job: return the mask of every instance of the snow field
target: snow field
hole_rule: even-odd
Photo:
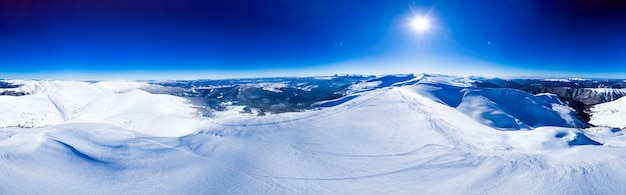
[[[422,81],[418,78],[413,82],[358,92],[350,99],[327,108],[305,112],[277,114],[253,117],[230,111],[209,119],[201,119],[194,115],[193,108],[182,99],[167,95],[150,94],[140,90],[141,84],[108,83],[104,84],[84,83],[70,87],[76,89],[63,91],[49,88],[28,96],[1,98],[0,102],[14,101],[18,106],[2,109],[2,114],[28,110],[32,102],[42,106],[30,111],[33,115],[51,122],[32,128],[4,127],[0,132],[0,192],[11,194],[103,194],[318,194],[322,193],[343,194],[489,194],[513,193],[518,194],[616,194],[626,192],[626,151],[623,133],[609,128],[575,129],[576,124],[562,104],[549,95],[531,95],[518,91],[480,89],[444,84],[439,78]],[[58,113],[53,117],[42,117],[45,112]],[[361,84],[360,90],[375,85]],[[20,124],[7,119],[5,124]],[[125,119],[136,125],[125,125]]]
[[[594,125],[601,126],[620,128],[626,128],[626,113],[626,98],[621,98],[614,101],[600,104],[593,106],[590,110],[592,114],[591,118],[590,123]]]

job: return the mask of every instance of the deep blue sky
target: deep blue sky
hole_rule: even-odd
[[[276,0],[217,0],[195,1],[173,0],[0,0],[0,77],[28,77],[87,75],[151,75],[155,77],[219,77],[317,75],[341,73],[361,73],[374,74],[430,72],[452,74],[467,74],[545,76],[593,76],[626,77],[626,4],[605,0],[474,0],[408,1],[326,0],[322,1]],[[408,28],[407,23],[413,15],[428,16],[434,27],[425,33],[417,33]]]

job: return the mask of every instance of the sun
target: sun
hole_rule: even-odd
[[[422,32],[426,31],[431,28],[431,26],[430,22],[427,18],[418,16],[417,16],[410,20],[410,27],[414,30],[418,32]]]

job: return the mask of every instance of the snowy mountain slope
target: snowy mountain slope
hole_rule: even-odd
[[[527,89],[524,91],[535,92],[541,91],[543,92],[556,94],[560,97],[573,100],[579,101],[586,105],[591,106],[602,103],[613,101],[618,99],[626,95],[626,89],[622,88],[580,88],[558,87],[552,87],[546,88],[542,87],[538,87],[535,89]]]
[[[556,96],[545,94],[533,95],[520,91],[509,89],[491,89],[461,88],[442,85],[418,85],[414,89],[421,93],[431,97],[468,115],[482,123],[495,127],[507,130],[513,130],[526,129],[543,126],[552,126],[573,127],[582,126],[583,123],[574,117],[575,113],[573,109],[568,109],[567,105],[560,102]]]
[[[626,119],[626,98],[623,97],[614,101],[600,104],[594,106],[590,108],[591,116],[590,123],[597,126],[604,126],[609,127],[622,128],[622,129],[626,128],[626,121],[623,119]]]
[[[554,94],[562,101],[568,104],[568,106],[575,109],[579,119],[587,123],[590,119],[589,108],[597,104],[613,101],[618,99],[626,95],[626,83],[618,79],[593,79],[571,78],[550,78],[546,79],[536,78],[516,78],[506,79],[496,78],[488,79],[484,78],[475,80],[473,85],[480,88],[507,88],[518,89],[532,94],[549,93]]]
[[[388,76],[370,80],[355,84],[357,86],[369,86],[367,89],[371,90],[388,86],[404,86],[415,92],[446,105],[450,106],[484,124],[504,130],[511,130],[530,129],[542,126],[581,127],[586,125],[576,117],[576,113],[574,109],[568,107],[566,103],[561,102],[555,95],[547,94],[541,94],[533,95],[523,91],[505,88],[477,88],[472,86],[473,80],[465,78],[422,74],[413,77],[399,76]],[[382,85],[378,86],[379,83],[389,83],[394,81],[398,81],[394,84]],[[333,103],[325,102],[323,103],[334,105]],[[367,91],[367,90],[354,91],[356,92]],[[353,97],[359,94],[352,94]]]
[[[157,136],[181,136],[197,131],[202,121],[198,116],[197,110],[190,106],[185,99],[168,95],[151,94],[140,89],[149,84],[136,82],[99,82],[95,83],[68,81],[16,81],[21,87],[12,90],[23,92],[32,95],[18,96],[0,96],[0,127],[43,127],[67,123],[86,122],[111,124],[134,131]]]

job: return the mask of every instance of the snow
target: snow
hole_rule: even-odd
[[[95,83],[68,81],[17,81],[24,85],[16,90],[32,94],[18,97],[0,96],[0,127],[34,127],[38,128],[68,123],[103,123],[115,125],[130,130],[156,136],[181,136],[198,131],[202,122],[199,118],[196,109],[189,105],[185,99],[168,95],[152,94],[139,89],[148,84],[136,82],[99,82]]]
[[[313,91],[311,90],[317,88],[320,86],[316,85],[306,85],[306,83],[298,83],[296,88],[304,91]]]
[[[421,82],[413,86],[409,87],[417,93],[421,94],[433,100],[457,109],[459,111],[473,118],[477,121],[486,125],[503,130],[510,130],[531,129],[536,127],[545,126],[575,127],[579,126],[583,123],[572,116],[576,113],[573,109],[564,108],[567,104],[560,102],[556,96],[544,94],[533,95],[519,90],[500,88],[483,88],[461,87],[457,85],[452,85],[429,82]]]
[[[621,131],[606,128],[576,129],[563,104],[549,94],[531,95],[518,90],[470,88],[445,78],[430,78],[422,82],[418,77],[398,81],[403,85],[380,86],[352,94],[345,101],[317,110],[257,116],[240,113],[235,106],[210,118],[199,118],[185,99],[163,94],[151,94],[140,89],[148,84],[131,82],[109,82],[99,83],[38,81],[22,89],[33,95],[14,97],[0,96],[0,112],[4,126],[0,132],[0,192],[8,194],[290,194],[498,194],[504,193],[527,194],[619,194],[625,192],[626,170],[626,139]],[[27,111],[34,114],[23,118],[47,121],[28,128],[14,127],[20,125],[19,114]],[[511,126],[521,131],[505,131]],[[17,117],[9,120],[3,116]]]
[[[355,93],[359,92],[366,91],[378,88],[382,83],[382,81],[370,81],[368,82],[362,82],[352,85],[348,88],[348,91]]]
[[[407,82],[402,83],[400,84],[406,85],[410,85],[418,83],[421,84],[432,84],[447,85],[459,87],[471,87],[475,81],[472,77],[465,77],[455,76],[431,74],[422,74],[415,76],[415,78],[414,79]]]
[[[626,92],[626,89],[622,88],[590,88],[590,90],[596,93],[603,94],[608,101],[614,101],[620,97],[625,96]]]
[[[571,80],[569,79],[560,79],[554,78],[550,78],[548,79],[544,79],[544,81],[555,82],[571,82]]]
[[[259,83],[255,85],[259,87],[260,87],[264,90],[273,92],[278,93],[282,93],[281,88],[285,88],[289,86],[288,85],[287,83]]]
[[[626,121],[624,120],[626,117],[626,97],[622,97],[614,101],[600,104],[594,106],[590,108],[591,116],[590,123],[594,125],[601,126],[620,128],[626,128]]]
[[[544,81],[555,82],[563,82],[580,81],[588,81],[591,79],[581,78],[546,78],[548,79],[544,79]]]

